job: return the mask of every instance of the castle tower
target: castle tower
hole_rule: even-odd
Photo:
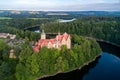
[[[42,30],[41,37],[41,39],[46,39],[46,35],[44,31],[45,30]]]

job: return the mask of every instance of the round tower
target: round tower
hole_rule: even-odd
[[[46,35],[44,31],[45,30],[42,30],[41,37],[41,39],[46,39]]]

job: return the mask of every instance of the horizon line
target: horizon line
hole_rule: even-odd
[[[53,12],[57,12],[55,11],[60,12],[62,12],[69,11],[67,12],[71,11],[70,12],[74,11],[72,12],[77,11],[75,12],[84,11],[99,11],[112,12],[120,12],[120,10],[33,10],[20,9],[0,9],[0,11],[35,11],[48,12],[52,11]]]

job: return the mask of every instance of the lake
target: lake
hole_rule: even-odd
[[[76,70],[68,73],[64,73],[58,74],[54,76],[49,77],[41,79],[39,80],[120,80],[120,48],[110,44],[103,42],[99,42],[99,43],[101,47],[103,52],[102,52],[101,56],[99,56],[96,60],[92,62],[88,65],[84,66],[81,70]]]
[[[77,19],[74,18],[72,19],[67,19],[69,20],[61,19],[60,18],[59,22],[71,22]]]

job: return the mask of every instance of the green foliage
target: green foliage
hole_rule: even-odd
[[[0,39],[0,60],[6,61],[8,59],[9,55],[10,46],[8,46],[6,42],[2,39]],[[0,64],[1,66],[1,62]]]
[[[74,39],[73,39],[75,42],[72,48],[73,49],[67,49],[67,47],[62,45],[61,50],[55,49],[53,48],[49,49],[46,47],[42,47],[38,53],[33,52],[29,49],[31,49],[28,44],[24,44],[22,48],[23,48],[20,54],[20,61],[16,68],[16,76],[17,80],[32,80],[38,77],[41,77],[45,75],[52,75],[61,72],[65,72],[70,71],[74,69],[78,68],[94,58],[101,53],[101,50],[98,44],[93,40],[89,40],[84,37],[80,36],[80,37],[76,35],[75,36],[73,35]],[[76,41],[75,40],[77,37],[79,41]]]
[[[30,42],[31,41],[35,41],[39,39],[38,38],[40,37],[40,34],[30,31],[26,31],[28,30],[24,31],[18,28],[12,27],[7,26],[9,27],[4,26],[6,27],[0,27],[0,32],[6,33],[15,34],[17,39],[24,38],[28,38]]]
[[[15,74],[16,70],[16,66],[18,62],[18,60],[14,59],[9,59],[6,61],[2,61],[2,64],[0,66],[0,80],[2,79],[3,80],[16,80]]]
[[[120,24],[119,22],[120,18],[118,17],[83,17],[71,23],[60,23],[58,29],[58,23],[46,23],[44,28],[46,32],[58,32],[59,30],[60,29],[61,32],[67,32],[76,35],[72,35],[72,47],[71,49],[67,49],[66,46],[62,46],[60,50],[52,48],[50,49],[43,47],[41,48],[40,52],[37,53],[33,52],[31,45],[28,44],[29,41],[38,40],[40,34],[35,33],[30,31],[23,31],[24,28],[38,24],[38,25],[42,23],[42,21],[32,19],[29,21],[28,19],[22,20],[24,19],[20,19],[6,20],[0,21],[1,26],[0,29],[1,32],[7,32],[18,35],[17,36],[17,38],[23,38],[25,39],[25,43],[20,46],[22,47],[18,48],[15,48],[15,52],[18,58],[17,57],[17,59],[9,59],[8,56],[9,47],[7,45],[3,40],[0,40],[0,79],[13,80],[13,79],[20,80],[33,80],[38,77],[41,77],[45,75],[51,75],[55,74],[59,72],[65,72],[78,68],[94,58],[101,53],[101,51],[100,47],[96,41],[87,39],[85,37],[79,36],[77,35],[82,35],[95,37],[95,38],[107,40],[115,43],[120,44],[120,35],[119,37],[120,31]],[[44,27],[40,27],[41,30]],[[19,59],[19,61],[17,60],[18,59]]]
[[[24,29],[30,27],[38,25],[36,26],[38,26],[42,24],[43,23],[53,22],[55,20],[53,19],[47,19],[49,18],[43,19],[36,19],[22,18],[13,18],[11,19],[3,19],[1,20],[0,18],[0,25],[5,26],[3,27],[7,26],[8,28],[8,26],[13,27],[19,29]]]
[[[2,56],[0,60],[1,60],[0,71],[0,79],[7,80],[33,80],[38,77],[41,77],[45,75],[52,75],[61,72],[65,72],[70,71],[74,69],[78,68],[94,58],[99,54],[101,53],[101,50],[97,42],[93,40],[89,40],[84,37],[75,35],[72,35],[72,40],[73,44],[71,49],[67,49],[67,47],[62,45],[61,50],[55,49],[53,48],[49,49],[46,47],[42,47],[38,53],[34,52],[33,53],[32,47],[29,43],[29,39],[27,38],[25,39],[25,43],[21,44],[20,48],[16,48],[15,51],[15,52],[18,57],[15,59],[9,59],[8,55],[5,54],[8,54],[9,48],[6,48],[9,46],[2,40],[0,40],[0,48],[2,55],[0,56]]]
[[[72,22],[64,23],[59,23],[59,27],[58,29],[58,25],[57,21],[56,23],[49,23],[45,24],[44,30],[47,32],[55,33],[56,31],[56,33],[60,31],[62,34],[62,32],[66,32],[67,31],[68,33],[80,35],[84,36],[93,37],[99,39],[101,39],[112,42],[113,43],[120,45],[120,35],[119,37],[120,31],[120,17],[105,17],[99,16],[101,17],[95,16],[89,16],[91,17],[86,16],[88,17],[83,17],[79,18],[76,20]],[[76,36],[75,42],[78,41],[79,41],[77,37]]]
[[[17,80],[25,80],[26,78],[25,73],[26,75],[25,71],[26,72],[25,66],[21,63],[19,63],[16,68],[16,72],[17,70],[16,75]]]
[[[7,45],[3,39],[0,39],[0,52],[4,50],[5,49]]]
[[[12,71],[11,70],[8,64],[8,63],[3,62],[1,66],[0,67],[0,79],[4,79],[3,80],[7,79],[8,76],[10,76]]]

